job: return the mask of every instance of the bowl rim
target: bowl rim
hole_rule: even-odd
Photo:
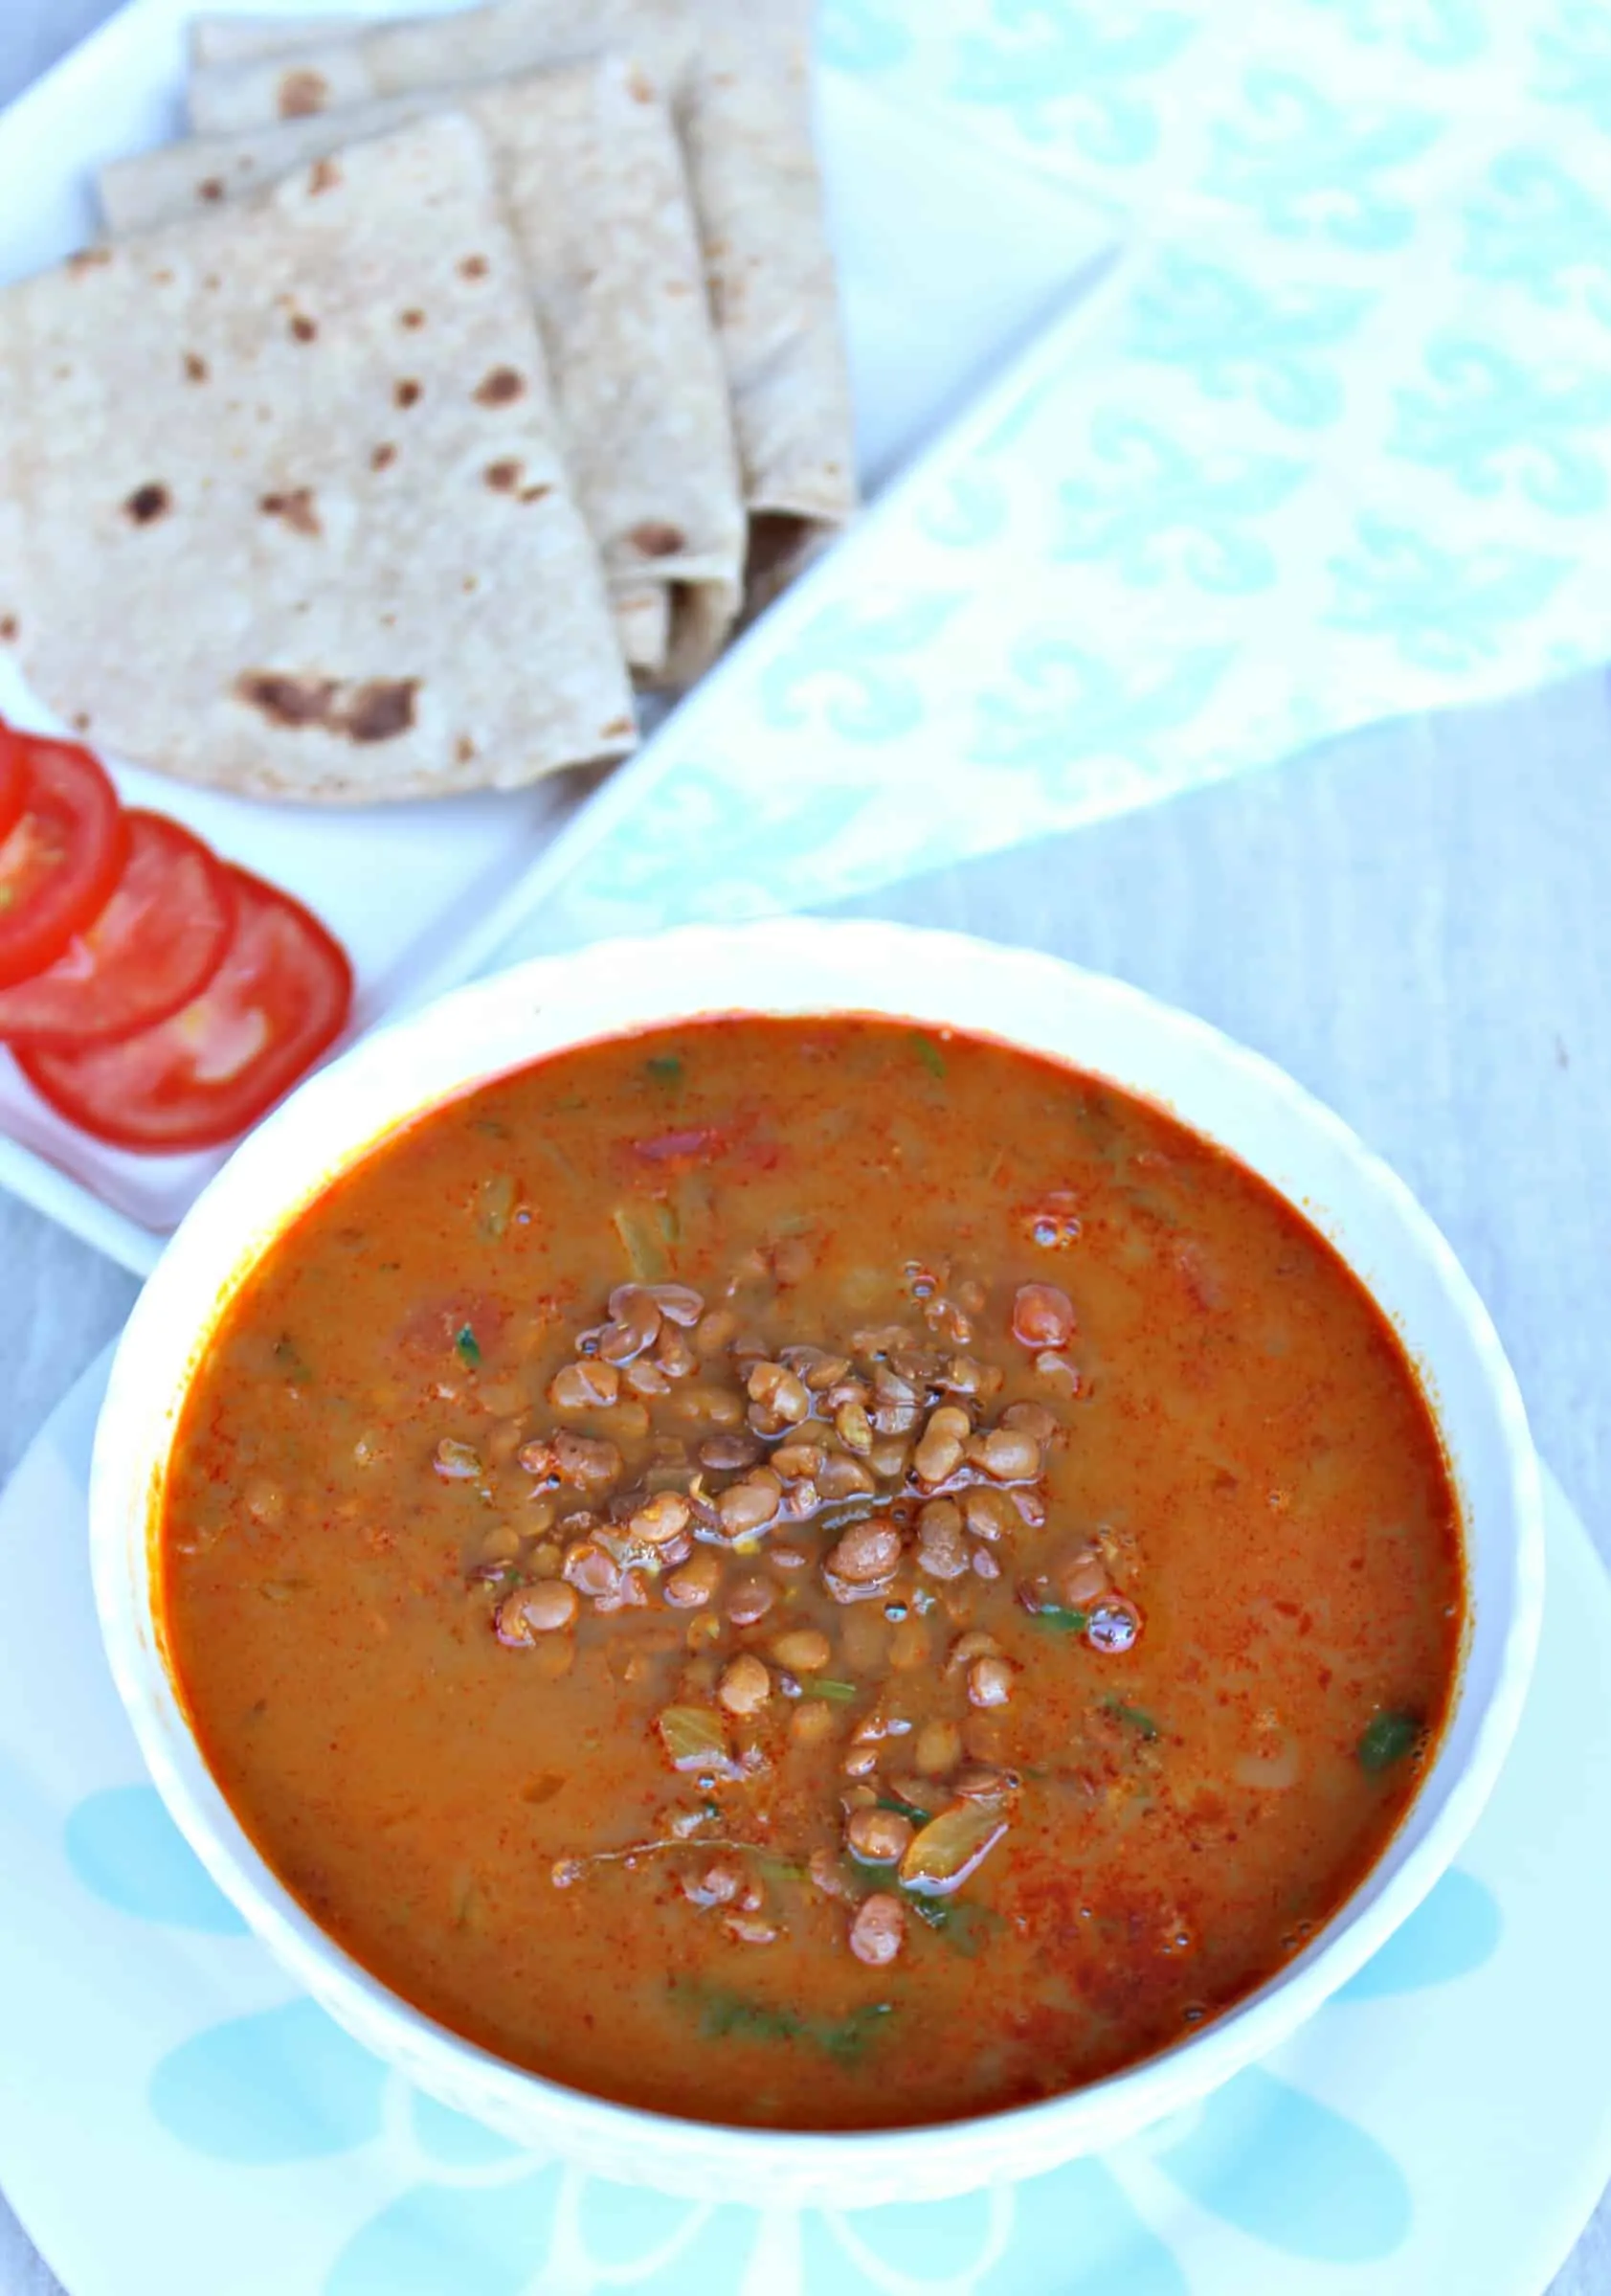
[[[950,2192],[1000,2175],[1003,2146],[1019,2137],[1026,2172],[1115,2143],[1198,2100],[1278,2045],[1365,1965],[1425,1897],[1457,1855],[1495,1783],[1524,1706],[1541,1625],[1544,1564],[1541,1480],[1519,1388],[1487,1309],[1445,1239],[1399,1177],[1331,1111],[1267,1057],[1136,986],[1043,953],[887,921],[788,918],[619,938],[528,960],[461,987],[369,1034],[297,1088],[237,1148],[192,1205],[144,1288],[119,1341],[96,1432],[90,1499],[91,1565],[99,1622],[116,1687],[160,1796],[210,1874],[280,1965],[367,2045],[504,2128],[517,2120],[568,2154],[617,2162],[615,2172],[681,2192],[713,2162],[764,2197],[779,2173],[794,2187],[842,2193],[853,2154],[862,2182],[896,2194],[907,2172],[938,2171]],[[626,2105],[519,2067],[413,2007],[336,1943],[280,1881],[225,1800],[199,1747],[163,1654],[161,1625],[134,1594],[149,1579],[148,1525],[172,1429],[153,1444],[152,1369],[174,1354],[173,1300],[206,1288],[211,1303],[185,1330],[184,1393],[207,1339],[242,1278],[308,1202],[407,1121],[525,1064],[474,1057],[488,1026],[534,1002],[540,1012],[587,973],[638,965],[646,982],[641,1019],[572,1035],[528,1056],[531,1066],[600,1038],[727,1012],[864,1012],[984,1037],[1101,1075],[1112,1072],[1002,1027],[945,1020],[924,1006],[925,957],[974,966],[1004,990],[1030,980],[1063,999],[1092,1001],[1198,1054],[1340,1155],[1389,1222],[1413,1243],[1464,1329],[1510,1473],[1502,1509],[1513,1528],[1513,1559],[1492,1684],[1461,1764],[1450,1753],[1470,1689],[1465,1654],[1437,1754],[1377,1860],[1309,1945],[1251,1993],[1189,2036],[1094,2082],[1006,2110],[891,2127],[834,2130],[750,2127]],[[781,1002],[764,995],[715,1002],[680,993],[683,975],[706,968],[748,985],[748,957],[806,966],[827,944],[862,959],[866,979],[914,983],[911,997]],[[367,1129],[328,1124],[355,1090],[408,1076],[410,1049],[437,1044],[466,1050],[461,1079],[377,1108]],[[1154,1088],[1115,1075],[1112,1081],[1212,1140],[1216,1131]],[[1319,1210],[1260,1173],[1367,1280]],[[1388,1871],[1412,1817],[1433,1804],[1425,1832]],[[1417,1366],[1442,1433],[1442,1407],[1427,1367]],[[974,2175],[968,2164],[986,2131],[989,2166]],[[273,1201],[272,1214],[242,1213],[257,1198]]]

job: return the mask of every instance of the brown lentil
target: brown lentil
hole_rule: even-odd
[[[582,1412],[616,1403],[619,1394],[620,1375],[614,1364],[595,1359],[581,1359],[562,1367],[550,1382],[547,1392],[549,1405],[557,1410]]]
[[[734,1715],[747,1716],[753,1714],[766,1704],[772,1694],[772,1679],[764,1663],[750,1653],[740,1653],[723,1671],[717,1683],[717,1695],[722,1705]]]
[[[811,1628],[793,1629],[775,1637],[771,1644],[772,1656],[794,1674],[811,1674],[819,1672],[828,1666],[832,1654],[832,1648],[827,1636],[818,1630]]]
[[[849,1933],[850,1949],[856,1958],[870,1968],[885,1967],[898,1957],[904,1941],[906,1915],[902,1901],[891,1893],[878,1892],[863,1900],[853,1918]]]
[[[573,1586],[551,1579],[504,1598],[496,1611],[496,1629],[500,1642],[516,1646],[528,1643],[537,1636],[563,1630],[573,1624],[580,1605]]]
[[[663,1584],[663,1597],[666,1603],[680,1609],[701,1608],[713,1600],[720,1583],[722,1566],[718,1556],[707,1548],[696,1554],[668,1576]]]
[[[912,1836],[911,1822],[899,1813],[875,1807],[855,1810],[848,1817],[845,1830],[846,1844],[851,1853],[865,1862],[895,1863],[902,1857]]]
[[[874,1516],[849,1527],[840,1537],[826,1559],[825,1567],[833,1579],[856,1588],[867,1588],[886,1583],[899,1564],[902,1549],[901,1535],[890,1518]]]
[[[758,1573],[749,1573],[734,1582],[727,1593],[725,1605],[727,1615],[735,1625],[746,1627],[756,1624],[771,1611],[775,1602],[777,1589],[772,1581]]]
[[[984,1656],[974,1660],[969,1669],[967,1679],[969,1701],[977,1708],[993,1708],[1005,1705],[1012,1696],[1014,1669],[1009,1662],[999,1656]]]
[[[1021,1285],[1015,1297],[1012,1323],[1013,1336],[1024,1346],[1039,1350],[1063,1348],[1073,1338],[1075,1327],[1074,1308],[1067,1294],[1057,1287],[1043,1282]]]

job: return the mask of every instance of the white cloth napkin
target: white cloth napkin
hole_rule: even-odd
[[[1265,763],[1366,721],[1517,690],[1611,654],[1611,12],[1594,0],[1174,0],[1171,6],[1046,0],[824,0],[823,60],[957,137],[981,138],[1113,215],[1119,253],[1107,278],[915,468],[666,729],[658,776],[596,845],[541,939],[805,906],[1085,822]]]

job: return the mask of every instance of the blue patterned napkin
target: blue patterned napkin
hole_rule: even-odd
[[[660,774],[590,855],[540,939],[804,906],[1088,821],[1264,763],[1375,718],[1514,691],[1611,654],[1611,14],[1599,0],[823,0],[823,60],[957,135],[983,139],[1112,215],[1120,253],[1108,277],[765,624],[661,735]]]

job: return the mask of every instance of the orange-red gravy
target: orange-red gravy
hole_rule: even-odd
[[[1153,1108],[1086,1076],[990,1044],[878,1022],[723,1020],[567,1053],[431,1114],[382,1144],[280,1237],[228,1305],[189,1397],[161,1507],[161,1576],[170,1658],[208,1761],[250,1835],[312,1915],[370,1970],[445,2024],[544,2074],[631,2104],[731,2122],[841,2128],[939,2120],[1022,2103],[1089,2081],[1177,2040],[1267,1978],[1333,1913],[1383,1851],[1438,1739],[1457,1668],[1465,1604],[1458,1510],[1428,1407],[1392,1329],[1329,1245],[1262,1181]]]

